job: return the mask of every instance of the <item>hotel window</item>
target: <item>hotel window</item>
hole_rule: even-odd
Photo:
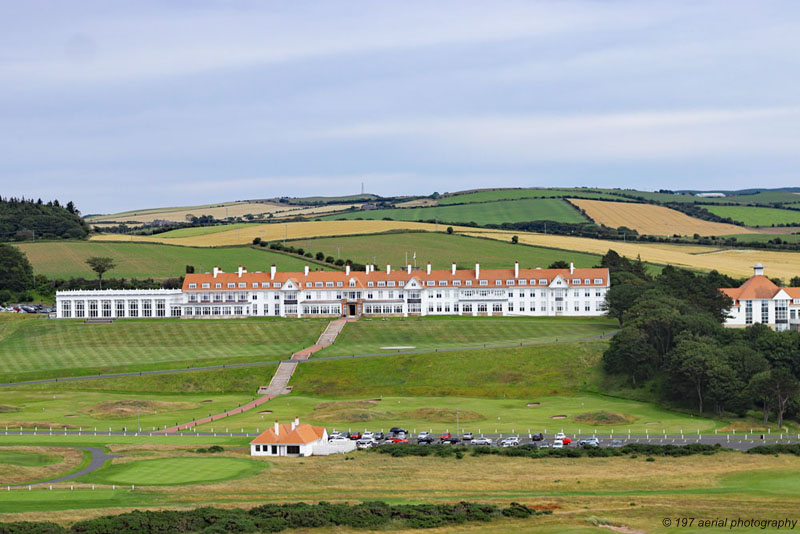
[[[244,282],[240,282],[239,284],[238,282],[238,288],[246,288],[247,286],[248,285]]]
[[[479,313],[483,313],[487,312],[487,304],[478,304],[477,307],[477,312]]]
[[[421,313],[421,304],[417,303],[412,303],[408,304],[408,313]]]
[[[574,311],[578,312],[579,311],[580,311],[579,303],[576,302],[574,305]]]
[[[368,287],[374,287],[374,282],[370,281],[368,281],[367,286]]]
[[[584,285],[590,285],[591,281],[591,280],[587,278],[588,279],[584,279]]]
[[[269,288],[270,286],[269,282],[262,282],[261,284],[261,288]]]
[[[576,298],[580,296],[580,291],[579,289],[575,289],[573,293],[574,297],[576,297]]]
[[[387,287],[395,287],[396,285],[395,281],[389,281],[385,284],[387,284]]]
[[[502,285],[502,281],[500,280],[495,280],[495,284],[496,286],[500,286]]]
[[[472,280],[466,280],[465,283],[466,286],[472,286]]]
[[[156,302],[156,316],[159,317],[165,317],[166,315],[166,311],[165,300],[163,299],[157,299]]]
[[[514,306],[513,302],[509,302],[511,303],[508,303],[508,310],[509,312],[513,312],[514,310]]]
[[[195,289],[197,288],[197,284],[195,283],[190,283],[189,285],[189,289]]]
[[[442,293],[440,289],[436,294],[436,298],[441,299],[442,297]]]
[[[203,289],[207,289],[210,288],[210,284],[208,283],[202,283],[202,287]]]
[[[541,279],[538,281],[539,285],[547,285],[547,280],[545,279]]]
[[[138,317],[138,301],[136,300],[130,300],[132,301],[128,301],[128,316],[133,318]]]
[[[530,281],[530,285],[536,285],[536,280],[532,279]]]
[[[461,281],[459,280],[454,280],[452,285],[455,286],[461,286]]]
[[[776,308],[776,323],[779,322],[785,323],[787,321],[787,317],[788,301],[786,300],[777,300],[775,310]]]
[[[238,296],[238,301],[241,302],[247,301],[247,293],[239,293]]]
[[[150,300],[143,300],[142,303],[142,317],[151,317],[152,315],[152,301]]]
[[[765,324],[769,323],[769,312],[768,301],[762,299],[761,304],[761,322]]]
[[[171,316],[174,317],[181,317],[181,307],[179,306],[171,306]]]
[[[354,279],[353,281],[352,278],[349,282],[349,287],[356,287],[356,283]]]
[[[219,316],[221,313],[221,308],[218,306],[213,306],[212,309],[212,315],[217,316]]]
[[[404,287],[405,283],[405,281],[398,281],[398,284],[396,284],[400,287]]]
[[[279,288],[281,287],[281,283],[277,282],[274,282],[272,286],[274,288]]]
[[[488,284],[488,280],[480,280],[479,283],[480,286],[487,286]]]
[[[440,280],[438,283],[439,286],[447,286],[447,281],[443,280]]]
[[[227,288],[235,288],[236,286],[236,284],[234,283],[228,283],[227,286]]]
[[[509,298],[513,298],[514,297],[514,293],[513,290],[509,290],[507,294],[508,299]]]
[[[586,289],[588,290],[585,290],[584,296],[586,297],[590,297],[590,290]]]
[[[602,295],[602,294],[601,290],[597,289],[595,293],[596,298],[597,297],[601,297]]]
[[[584,308],[584,310],[588,312],[591,311],[590,305],[587,303]]]
[[[524,286],[527,285],[527,281],[525,280],[518,280],[518,285]]]
[[[323,287],[323,282],[315,282],[314,285],[314,287],[318,287],[319,288]]]
[[[435,286],[435,281],[429,280],[427,281],[426,282],[426,286]]]
[[[216,289],[220,289],[222,288],[222,284],[220,283],[216,283],[215,286]]]
[[[440,313],[442,312],[442,305],[439,301],[436,306],[436,311]]]
[[[385,281],[378,281],[377,286],[380,287],[385,287],[386,285]]]
[[[595,278],[594,280],[594,284],[597,285],[602,285],[603,283],[603,279],[601,278]]]
[[[257,282],[253,282],[251,286],[254,290],[255,289],[259,288],[259,284]]]
[[[493,308],[493,312],[502,312],[502,304],[498,303],[494,303],[492,306]]]
[[[116,300],[115,303],[116,317],[120,317],[120,318],[125,316],[125,301],[123,300]]]
[[[572,284],[575,285],[579,285],[581,284],[581,280],[579,279],[572,279]]]
[[[71,302],[69,301],[63,301],[61,306],[62,312],[62,317],[65,318],[70,318],[71,316]]]
[[[752,300],[749,300],[745,301],[745,320],[746,324],[752,324],[753,322],[753,311]]]
[[[471,313],[472,311],[472,304],[469,304],[465,303],[462,309],[464,313]]]
[[[75,317],[77,318],[81,318],[85,317],[85,306],[84,301],[80,300],[75,302]]]
[[[334,287],[334,283],[332,282],[326,282],[325,285],[326,288],[332,288]]]
[[[223,295],[220,293],[215,293],[213,296],[213,300],[216,302],[221,302],[222,300]]]
[[[506,285],[511,286],[515,285],[515,280],[506,280]]]
[[[102,316],[105,317],[111,317],[111,301],[109,300],[103,300],[102,303]]]
[[[274,315],[276,316],[280,316],[280,304],[275,304],[274,311]]]
[[[431,313],[434,311],[434,307],[433,303],[429,303],[428,306],[428,312]]]
[[[297,306],[295,305],[287,305],[286,308],[286,314],[289,315],[296,315],[297,313]]]

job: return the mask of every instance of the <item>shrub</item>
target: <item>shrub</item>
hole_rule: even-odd
[[[255,245],[259,245],[261,242],[262,241],[260,237],[255,237],[252,242]]]
[[[325,256],[323,252],[317,252],[315,256],[316,259],[320,261],[322,261],[323,260]]]

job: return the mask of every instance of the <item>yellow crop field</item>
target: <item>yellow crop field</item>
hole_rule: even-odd
[[[301,215],[326,214],[344,211],[352,207],[357,207],[361,204],[339,204],[327,206],[307,207],[293,205],[273,203],[245,202],[230,202],[218,204],[202,206],[178,207],[125,212],[116,214],[87,217],[87,222],[94,224],[109,221],[129,221],[141,223],[147,223],[156,220],[166,220],[176,222],[185,222],[188,215],[200,216],[209,215],[217,219],[224,219],[228,217],[240,217],[246,215],[272,214],[276,217],[289,217]]]
[[[767,276],[782,278],[787,281],[792,277],[800,275],[800,253],[762,250],[738,249],[723,249],[707,246],[637,243],[591,239],[587,238],[520,232],[479,230],[472,229],[461,233],[474,236],[509,241],[513,235],[517,235],[520,243],[539,246],[599,254],[605,254],[610,248],[622,255],[632,258],[640,256],[643,261],[666,265],[671,264],[676,266],[706,271],[717,270],[722,273],[738,277],[748,277],[752,275],[752,264],[761,263],[766,267]]]
[[[676,234],[690,236],[696,234],[703,236],[754,233],[754,231],[744,227],[729,224],[707,221],[691,217],[681,212],[666,207],[648,204],[580,199],[568,199],[572,204],[585,211],[588,216],[596,222],[614,228],[624,226],[635,230],[641,234],[670,236]]]
[[[380,233],[395,230],[409,230],[434,231],[438,227],[430,223],[374,220],[348,220],[344,221],[318,221],[260,224],[249,225],[226,231],[186,237],[137,236],[133,235],[103,234],[91,237],[92,241],[135,241],[199,247],[209,247],[248,244],[258,237],[265,241],[301,239],[315,237]],[[455,231],[470,230],[464,227],[454,227]],[[439,230],[444,230],[444,225],[438,225]]]

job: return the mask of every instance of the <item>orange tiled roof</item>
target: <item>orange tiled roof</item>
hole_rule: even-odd
[[[249,443],[254,444],[283,444],[296,445],[307,444],[323,438],[325,431],[325,427],[318,427],[307,424],[299,424],[292,430],[291,424],[279,424],[279,434],[276,436],[273,426],[269,428]]]
[[[368,273],[361,271],[351,271],[349,275],[341,271],[310,271],[307,276],[302,272],[276,272],[274,278],[267,272],[244,272],[240,277],[238,273],[218,273],[215,278],[212,273],[199,273],[187,274],[184,281],[183,290],[188,290],[190,282],[198,285],[195,289],[216,290],[227,290],[227,283],[247,283],[247,289],[252,289],[252,283],[275,282],[283,284],[291,279],[299,288],[306,289],[305,282],[343,282],[342,289],[347,289],[350,279],[356,280],[356,288],[367,288],[370,281],[374,282],[374,286],[380,281],[402,281],[407,282],[413,278],[424,284],[429,281],[447,281],[449,286],[453,280],[487,280],[490,287],[505,287],[507,280],[536,280],[535,285],[541,285],[538,280],[546,280],[548,285],[559,275],[571,286],[573,279],[580,279],[583,287],[585,278],[591,280],[590,285],[595,287],[595,279],[601,279],[601,285],[608,285],[609,272],[607,268],[576,268],[571,274],[569,269],[519,269],[519,277],[514,277],[514,268],[510,269],[480,269],[480,278],[475,277],[475,269],[457,269],[454,275],[450,270],[432,270],[429,275],[426,270],[412,270],[410,275],[406,269],[396,269],[387,274],[385,270],[375,271]],[[208,283],[210,288],[202,288],[202,283]],[[215,284],[221,284],[221,288],[216,288]],[[496,284],[497,279],[502,283]]]
[[[738,288],[721,288],[723,292],[735,301],[746,300],[764,300],[773,298],[781,289],[765,276],[759,275],[750,278]]]

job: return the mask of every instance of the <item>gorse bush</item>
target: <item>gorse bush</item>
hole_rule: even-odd
[[[667,456],[677,457],[699,454],[712,454],[726,450],[719,445],[689,444],[680,446],[676,445],[660,445],[632,443],[619,448],[581,447],[566,447],[561,449],[541,448],[531,445],[524,445],[516,447],[462,446],[440,445],[386,444],[366,450],[372,452],[386,454],[396,457],[417,456],[424,456],[451,457],[460,458],[469,452],[474,456],[492,455],[510,457],[545,458],[612,457],[630,455]],[[800,446],[797,454],[800,454]]]
[[[50,522],[21,522],[0,524],[0,534],[103,534],[200,533],[205,534],[275,532],[292,529],[344,527],[370,529],[382,529],[390,526],[404,528],[428,528],[481,521],[490,521],[501,517],[524,518],[552,513],[548,510],[536,511],[513,501],[507,509],[493,505],[465,502],[455,504],[417,505],[392,505],[382,502],[366,502],[354,505],[321,502],[317,504],[296,503],[292,504],[267,504],[247,510],[236,509],[228,510],[206,507],[188,511],[136,511],[118,515],[101,517],[77,522],[68,528]]]

